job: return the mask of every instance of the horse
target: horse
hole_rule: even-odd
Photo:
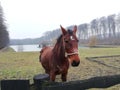
[[[71,66],[76,67],[80,64],[80,60],[78,50],[78,39],[76,35],[77,30],[77,26],[75,25],[73,28],[73,30],[67,29],[69,30],[67,30],[60,25],[60,29],[62,32],[62,33],[57,40],[56,43],[54,47],[46,46],[42,48],[40,52],[39,61],[40,61],[42,65],[45,70],[45,73],[49,74],[50,80],[54,82],[56,77],[56,75],[57,75],[61,74],[61,78],[64,83],[67,79],[68,70],[71,63]]]

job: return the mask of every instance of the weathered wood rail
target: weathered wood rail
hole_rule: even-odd
[[[1,86],[0,84],[1,88],[0,90],[30,90],[30,89],[29,85],[30,87],[29,80],[3,80],[0,82]]]
[[[111,56],[100,56],[96,57],[98,56],[94,57],[86,57],[87,60],[101,64],[105,66],[114,68],[115,69],[120,69],[120,67],[115,67],[111,65],[105,64],[104,62],[96,60],[99,58],[108,58],[112,57],[110,58],[116,57],[120,57],[120,55],[113,55]]]
[[[30,85],[29,80],[2,80],[1,83],[1,90],[83,90],[91,88],[105,88],[118,84],[120,84],[120,75],[107,76],[97,77],[89,78],[91,79],[82,80],[67,82],[51,82],[47,81],[49,80],[49,75],[45,74],[40,74],[38,75],[37,75],[33,78],[34,82],[34,84]],[[35,88],[30,88],[33,87]]]
[[[38,86],[39,85],[41,84],[39,84],[41,81],[42,85],[38,87],[37,86],[37,90],[83,90],[93,88],[105,88],[118,84],[120,84],[120,75],[112,75],[114,76],[109,76],[95,77],[89,79],[83,80],[74,81],[68,82],[62,82],[64,83],[60,82],[62,83],[52,82],[47,82],[43,80],[37,78],[38,79],[33,79],[39,83],[33,83]],[[37,77],[33,77],[35,78]]]

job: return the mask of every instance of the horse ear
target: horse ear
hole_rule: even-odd
[[[75,25],[73,29],[73,32],[76,33],[77,31],[77,26]]]
[[[63,36],[64,35],[68,32],[60,25]]]

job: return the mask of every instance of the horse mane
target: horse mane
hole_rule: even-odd
[[[68,29],[68,32],[71,36],[73,33],[74,32],[70,29]]]
[[[62,39],[63,35],[61,34],[57,39],[57,41],[53,49],[53,53],[55,57],[56,55],[55,59],[56,58],[60,60],[63,58],[64,58],[65,54],[65,50],[63,44],[63,40]]]
[[[60,43],[61,40],[63,35],[61,34],[57,39],[57,43],[55,44]]]

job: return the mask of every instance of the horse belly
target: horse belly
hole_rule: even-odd
[[[51,57],[51,49],[47,48],[49,49],[47,49],[42,52],[41,59],[41,63],[43,67],[44,68],[46,73],[49,73],[50,72],[50,68],[49,64],[50,66],[49,62]]]

